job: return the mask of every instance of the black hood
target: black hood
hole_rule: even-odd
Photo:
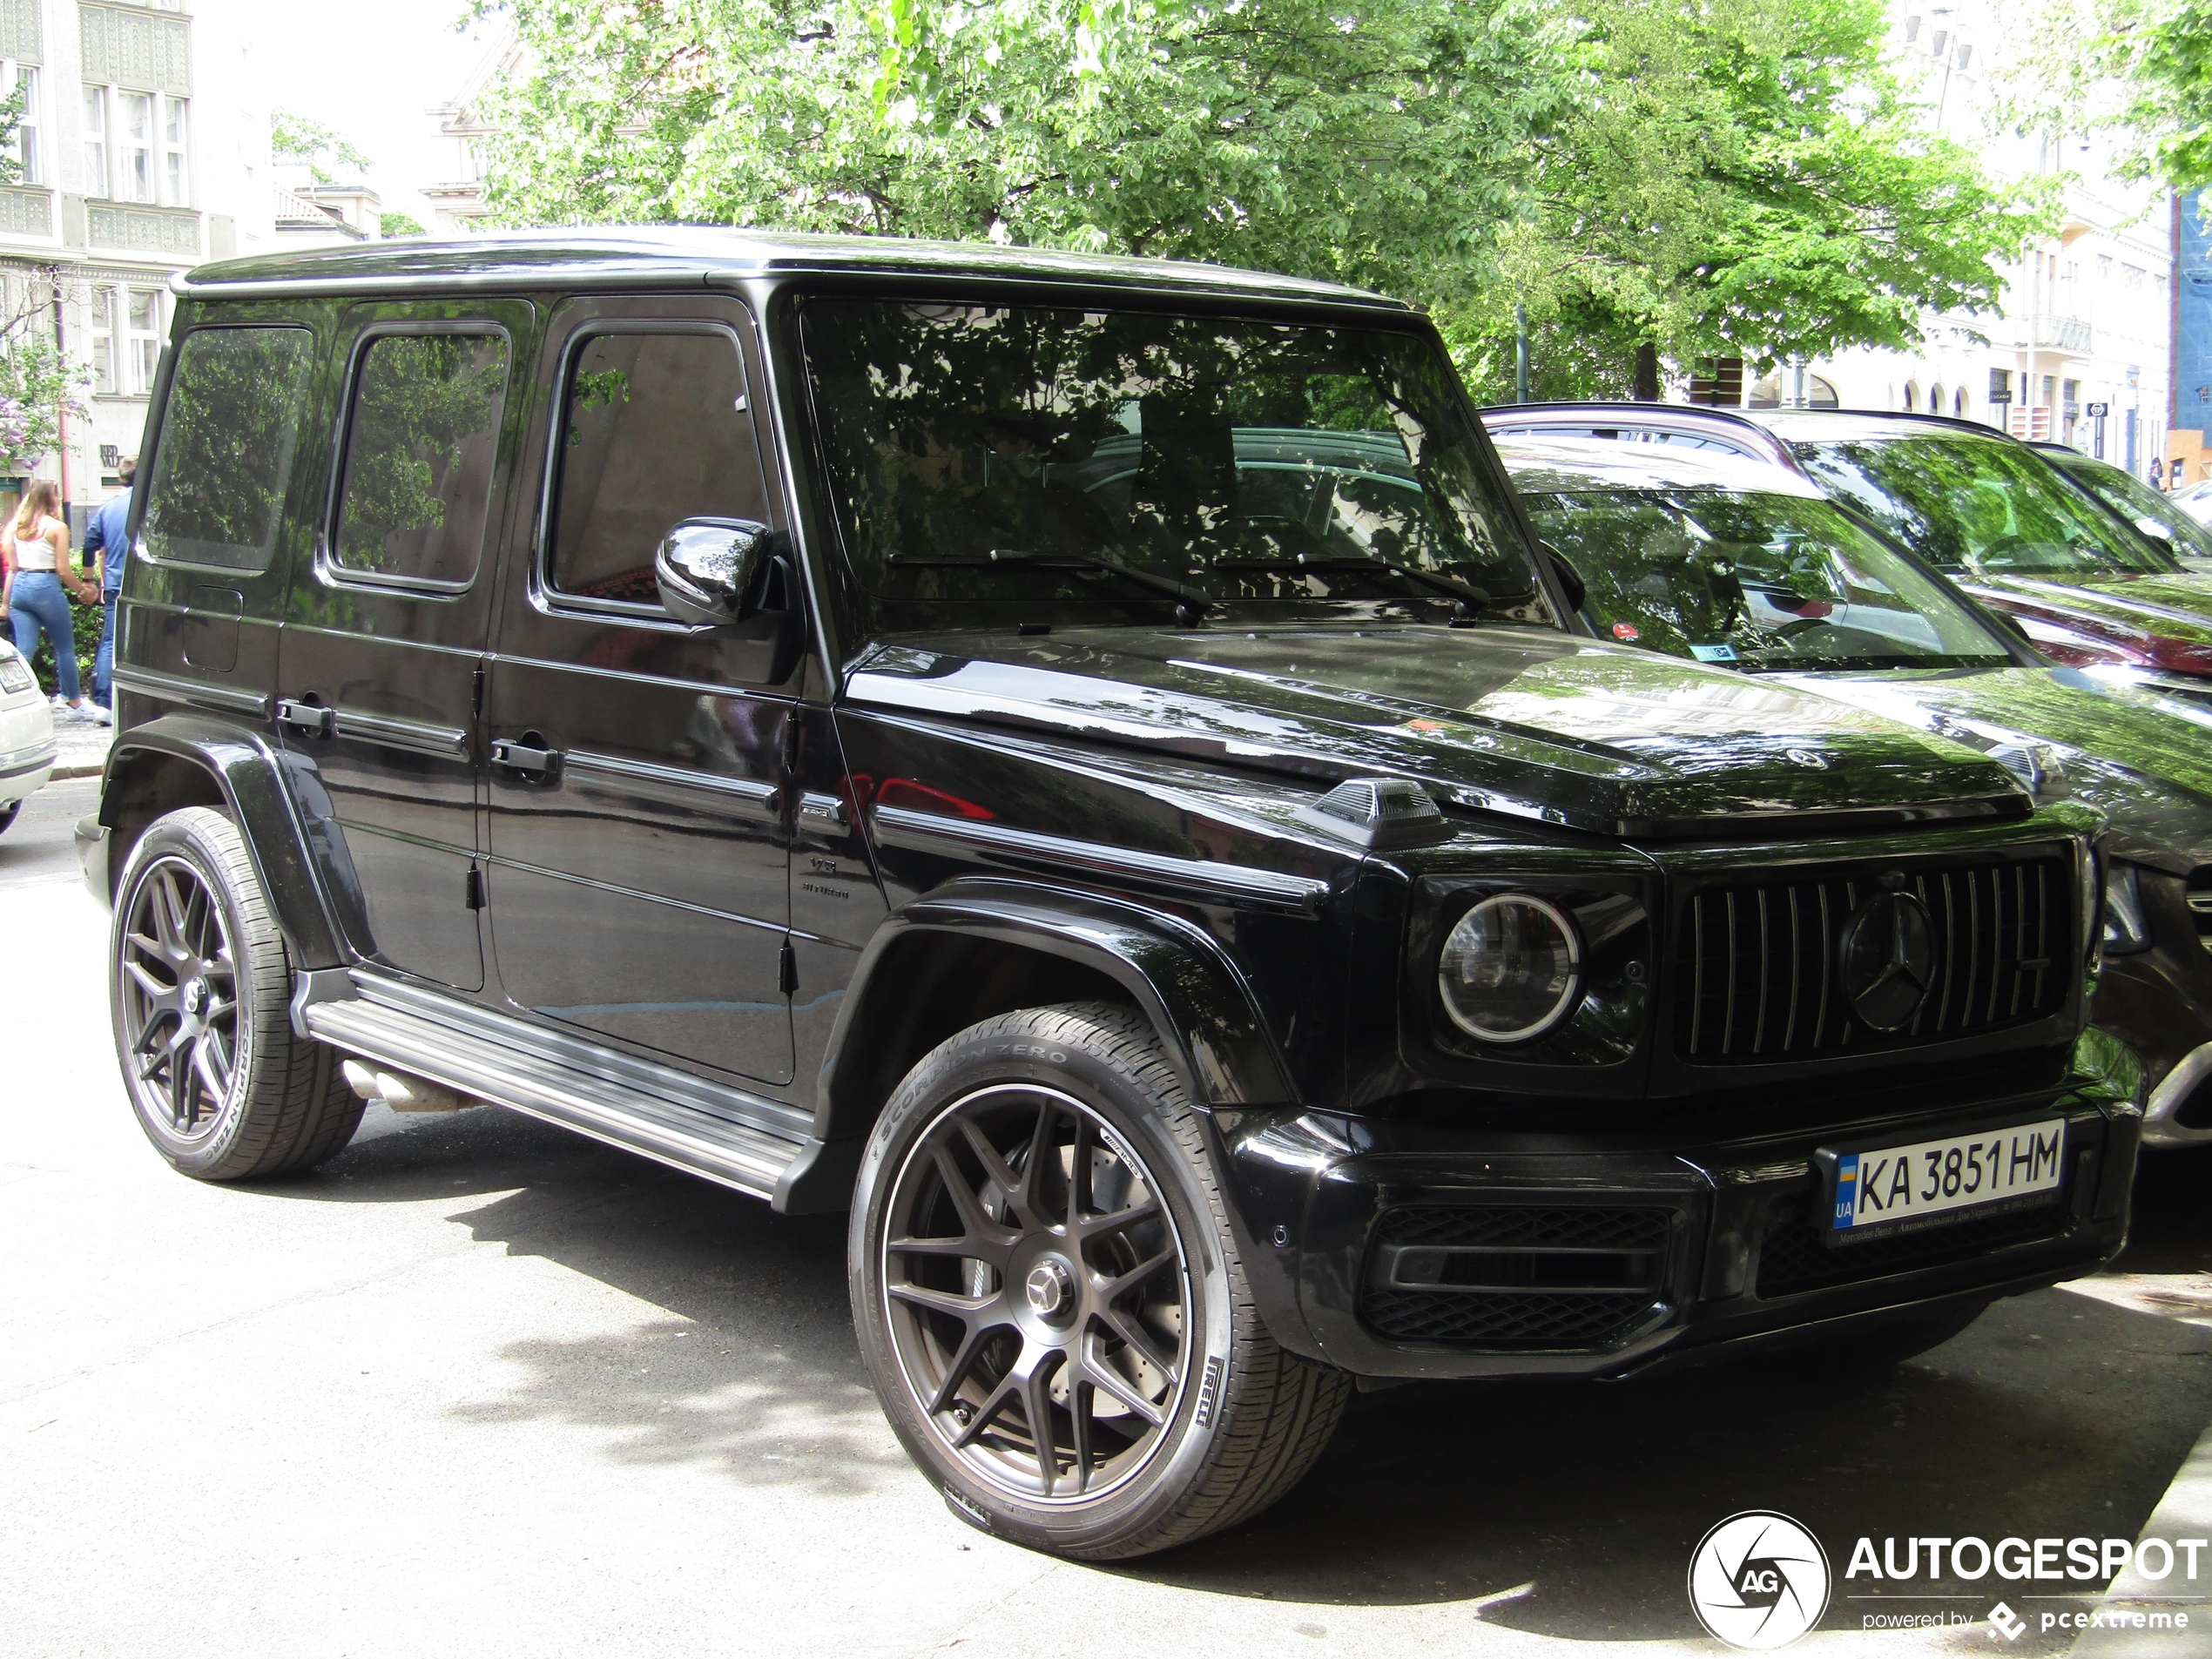
[[[1770,833],[1775,818],[1807,814],[1865,823],[2026,813],[2029,799],[2005,767],[1942,737],[1773,682],[1536,628],[1317,627],[1269,631],[1090,630],[1034,637],[967,634],[908,639],[873,648],[848,679],[849,700],[875,709],[1051,734],[1090,745],[1141,748],[1328,781],[1382,774],[1420,779],[1444,802],[1617,836]]]

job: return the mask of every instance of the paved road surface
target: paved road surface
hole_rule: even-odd
[[[1682,1590],[1689,1551],[1708,1526],[1740,1507],[1776,1507],[1808,1521],[1838,1557],[1856,1534],[2133,1535],[2212,1415],[2212,1162],[2167,1163],[2151,1175],[2137,1244],[2117,1274],[2004,1305],[1946,1347],[1871,1385],[1746,1372],[1647,1386],[1399,1391],[1366,1397],[1314,1479],[1268,1516],[1173,1556],[1110,1570],[1059,1563],[993,1542],[954,1521],[900,1456],[870,1396],[848,1327],[839,1222],[778,1218],[759,1204],[506,1113],[369,1121],[350,1150],[312,1177],[246,1190],[200,1186],[168,1172],[129,1121],[107,1044],[101,915],[73,880],[67,826],[92,803],[88,782],[51,786],[0,842],[0,903],[11,972],[0,1002],[0,1654],[10,1656],[674,1656],[797,1654],[1015,1656],[1514,1655],[1588,1642],[1688,1650],[1696,1634]],[[1933,1637],[1859,1635],[1861,1604],[1839,1599],[1808,1653],[1991,1652],[1986,1629]],[[2006,1653],[2062,1647],[2030,1634]]]

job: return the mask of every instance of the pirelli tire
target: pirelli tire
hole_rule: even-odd
[[[849,1280],[860,1344],[892,1427],[961,1519],[1010,1541],[1082,1560],[1122,1560],[1169,1548],[1251,1518],[1291,1490],[1321,1455],[1350,1398],[1351,1379],[1290,1355],[1270,1337],[1256,1310],[1204,1128],[1150,1023],[1131,1007],[1090,1001],[1022,1010],[988,1019],[952,1036],[920,1060],[894,1093],[864,1154],[849,1235]]]
[[[311,1167],[343,1148],[360,1123],[364,1103],[346,1086],[336,1052],[294,1033],[287,1012],[293,967],[241,834],[223,813],[196,806],[168,813],[151,824],[132,847],[117,887],[109,954],[113,1034],[125,1089],[141,1129],[172,1168],[200,1180],[225,1182],[280,1175]]]

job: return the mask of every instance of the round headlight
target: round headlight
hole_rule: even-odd
[[[1532,1039],[1552,1028],[1571,1010],[1580,993],[1581,946],[1570,920],[1553,904],[1528,894],[1503,894],[1484,899],[1460,918],[1446,940],[1439,961],[1439,987],[1446,1010],[1461,1029],[1487,1042],[1515,1042]]]

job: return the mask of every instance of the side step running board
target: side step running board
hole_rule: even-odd
[[[726,1114],[746,1097],[468,1005],[358,972],[351,975],[352,997],[302,1001],[297,1015],[310,1035],[346,1051],[411,1073],[459,1093],[527,1114],[759,1197],[772,1198],[783,1177],[815,1144],[800,1132],[732,1120]],[[566,1063],[553,1054],[569,1047],[590,1056],[589,1065]],[[758,1102],[763,1115],[777,1109]]]

